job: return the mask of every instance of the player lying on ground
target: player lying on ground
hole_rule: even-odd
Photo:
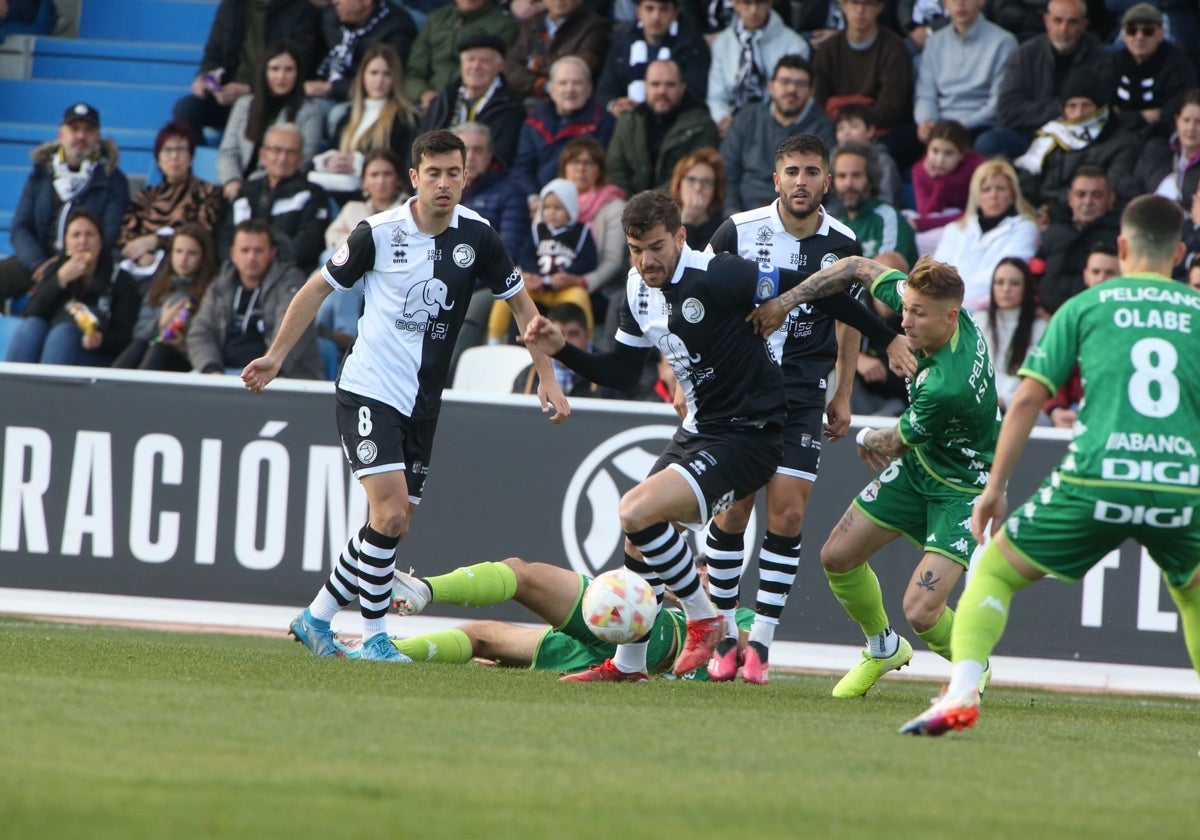
[[[590,578],[566,569],[513,557],[500,562],[487,562],[459,568],[446,574],[421,579],[397,570],[393,604],[403,616],[420,613],[430,603],[445,603],[482,608],[513,599],[551,626],[547,629],[491,620],[472,621],[452,629],[391,640],[399,651],[416,662],[465,663],[477,658],[508,666],[569,673],[596,668],[613,655],[617,646],[600,641],[587,628],[579,605]],[[661,609],[650,634],[647,657],[648,670],[627,681],[646,682],[650,673],[671,672],[686,633],[686,618],[678,608]],[[737,616],[743,644],[754,612],[742,609]],[[683,676],[689,679],[708,679],[703,666]],[[349,657],[355,655],[357,645],[337,641]]]
[[[1200,329],[1193,326],[1200,295],[1169,277],[1186,250],[1179,239],[1184,219],[1178,203],[1156,195],[1133,200],[1123,212],[1117,246],[1122,275],[1074,296],[1059,309],[1018,373],[1023,379],[1004,418],[990,476],[970,518],[973,535],[981,540],[989,525],[996,536],[985,549],[959,602],[951,642],[953,660],[952,679],[945,693],[926,712],[903,725],[901,733],[932,736],[974,725],[980,708],[976,682],[1006,626],[1011,600],[1018,591],[1047,574],[1074,582],[1128,538],[1139,542],[1162,570],[1179,615],[1192,664],[1200,673],[1200,489],[1195,478],[1200,468],[1196,437],[1200,437]],[[1035,494],[1007,518],[1006,487],[1043,404],[1062,385],[1078,360],[1085,393],[1068,453]]]

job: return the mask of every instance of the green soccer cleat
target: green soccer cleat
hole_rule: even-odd
[[[885,673],[902,668],[909,663],[913,655],[911,644],[903,637],[899,637],[899,644],[895,654],[886,658],[876,658],[871,656],[869,650],[863,650],[861,659],[835,686],[831,695],[836,698],[846,698],[864,696]]]
[[[966,697],[949,697],[944,694],[935,699],[929,709],[919,716],[909,721],[900,728],[900,734],[939,736],[950,730],[958,731],[973,726],[978,718],[980,701],[978,691],[973,691],[971,695]]]

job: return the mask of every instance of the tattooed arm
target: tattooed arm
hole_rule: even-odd
[[[838,293],[856,282],[869,290],[875,280],[891,269],[883,264],[861,257],[854,256],[841,259],[830,267],[817,272],[795,285],[800,273],[780,268],[780,276],[784,285],[794,284],[792,288],[782,293],[772,301],[767,301],[755,309],[747,318],[761,335],[767,336],[781,326],[790,310],[798,305]]]
[[[895,458],[907,453],[910,448],[901,441],[898,425],[884,429],[874,429],[866,428],[860,431],[857,440],[860,456],[875,473],[879,473]]]

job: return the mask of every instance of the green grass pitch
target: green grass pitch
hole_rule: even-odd
[[[0,838],[192,838],[675,838],[1192,838],[1200,836],[1196,792],[1200,771],[1200,704],[1196,700],[1057,693],[1000,687],[990,690],[977,728],[934,740],[900,737],[895,729],[923,708],[938,686],[889,678],[860,701],[830,699],[834,676],[776,675],[769,687],[653,681],[648,685],[559,685],[551,674],[473,666],[397,665],[314,659],[289,639],[50,624],[0,617]]]

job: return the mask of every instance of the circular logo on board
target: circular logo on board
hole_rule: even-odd
[[[346,264],[349,254],[348,243],[344,243],[333,255],[330,260],[334,266],[342,266]]]
[[[452,258],[455,264],[462,268],[466,268],[472,265],[475,260],[475,253],[472,247],[466,244],[460,244],[453,249]]]
[[[623,565],[624,537],[618,518],[618,506],[622,495],[646,478],[663,448],[671,441],[678,427],[666,425],[648,425],[625,430],[601,442],[586,456],[575,470],[563,499],[561,526],[565,553],[573,570],[591,576]],[[752,513],[746,532],[746,546],[756,547],[756,514]],[[704,531],[691,532],[694,552],[703,552]],[[754,550],[746,551],[747,561],[755,556]]]
[[[362,440],[355,451],[359,461],[365,465],[369,465],[374,462],[377,457],[378,452],[375,443],[370,440]]]
[[[702,303],[696,298],[686,298],[681,305],[681,313],[686,321],[693,324],[699,323],[705,317],[705,309]]]

